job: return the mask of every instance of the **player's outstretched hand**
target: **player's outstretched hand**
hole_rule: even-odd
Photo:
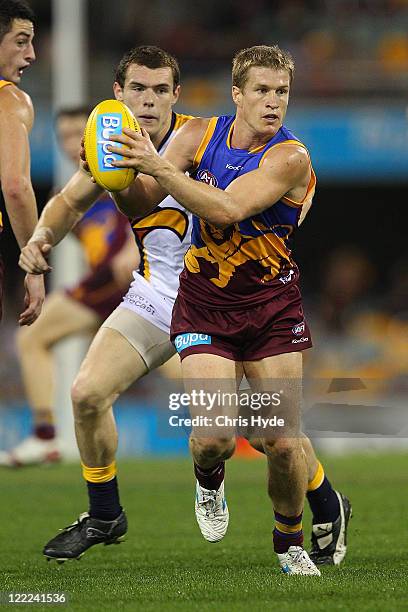
[[[47,258],[52,248],[52,245],[44,241],[31,240],[21,251],[19,261],[19,265],[23,270],[29,274],[36,274],[38,275],[50,272],[52,269],[47,262]]]
[[[27,274],[24,281],[25,289],[24,303],[25,309],[20,315],[19,320],[19,326],[30,325],[39,317],[45,297],[44,277],[41,275],[35,275]]]
[[[110,140],[124,146],[122,147],[108,145],[107,148],[110,152],[123,156],[123,160],[112,161],[112,165],[118,168],[133,168],[142,173],[154,176],[156,172],[162,165],[163,161],[154,146],[147,131],[143,128],[137,132],[125,127],[122,134],[114,134],[110,135]]]

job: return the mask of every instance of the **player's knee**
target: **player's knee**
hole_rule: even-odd
[[[192,437],[190,441],[195,456],[204,462],[220,460],[225,460],[231,457],[235,449],[235,438],[196,438]]]
[[[90,377],[79,374],[72,385],[71,392],[71,397],[74,409],[74,414],[76,419],[81,418],[87,418],[95,416],[103,412],[106,408],[106,399],[101,392],[100,385],[97,385]]]
[[[301,443],[299,439],[295,438],[279,438],[275,439],[267,439],[263,440],[263,446],[266,454],[273,459],[282,463],[290,463],[295,455],[298,453],[301,447]]]

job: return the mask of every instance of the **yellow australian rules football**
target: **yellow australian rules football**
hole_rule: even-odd
[[[136,174],[135,170],[131,168],[118,168],[113,166],[111,162],[123,160],[123,156],[111,152],[107,149],[108,145],[122,146],[109,140],[113,134],[121,134],[124,127],[140,132],[140,126],[130,109],[123,102],[113,99],[100,102],[92,111],[87,121],[84,138],[84,144],[86,157],[91,173],[98,185],[109,191],[119,191],[127,188],[135,178]]]

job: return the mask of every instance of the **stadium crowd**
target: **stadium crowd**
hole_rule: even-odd
[[[230,58],[237,49],[260,43],[271,44],[278,40],[284,48],[290,48],[296,62],[296,98],[354,97],[404,98],[408,82],[408,43],[406,35],[408,24],[408,6],[404,0],[278,0],[272,4],[266,0],[229,0],[194,3],[184,0],[170,3],[165,0],[133,0],[116,0],[115,11],[109,10],[109,0],[99,0],[87,4],[89,29],[88,36],[89,56],[93,58],[90,76],[90,94],[93,99],[102,98],[110,82],[111,75],[105,66],[113,66],[126,48],[154,40],[160,46],[174,53],[183,67],[184,83],[183,103],[190,108],[192,103],[200,108],[207,106],[218,107],[229,103],[229,94],[225,87],[225,82],[229,83]],[[51,0],[33,0],[32,5],[38,16],[39,27],[36,42],[39,56],[44,60],[32,67],[33,95],[37,100],[43,98],[51,89],[46,86],[50,79],[51,37]]]

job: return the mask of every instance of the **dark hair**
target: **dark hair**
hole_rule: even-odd
[[[20,19],[27,20],[33,23],[35,18],[34,13],[25,0],[0,0],[0,43],[5,35],[11,30],[13,21],[15,19]]]
[[[171,68],[173,77],[173,90],[180,84],[180,71],[178,63],[175,57],[156,46],[140,46],[132,49],[123,56],[115,72],[115,79],[123,89],[125,82],[127,69],[132,63],[152,69],[162,68],[167,67]]]
[[[87,105],[83,104],[85,105],[81,105],[69,107],[61,107],[55,114],[55,121],[57,121],[63,117],[73,118],[79,116],[84,116],[88,117],[91,113],[93,109],[92,106]]]

